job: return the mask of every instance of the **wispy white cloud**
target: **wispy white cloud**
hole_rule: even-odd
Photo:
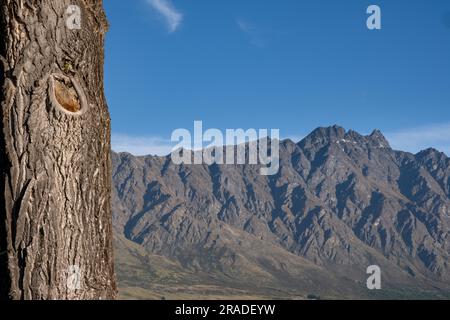
[[[127,134],[113,133],[111,138],[112,150],[116,152],[127,152],[137,156],[153,155],[162,156],[170,155],[176,146],[177,149],[181,147],[187,150],[197,150],[208,147],[217,146],[224,146],[224,143],[212,143],[208,141],[203,141],[203,147],[196,148],[192,145],[195,141],[187,140],[181,140],[173,141],[157,136],[135,136]],[[259,137],[261,140],[263,137]]]
[[[396,149],[415,153],[422,150],[432,147],[450,155],[450,123],[443,123],[432,125],[424,126],[396,131],[390,133],[386,133],[386,136],[393,148]]]
[[[176,9],[168,0],[146,0],[152,7],[155,10],[164,18],[166,22],[171,33],[176,31],[180,25],[183,19],[183,14]]]
[[[260,29],[250,22],[243,19],[236,19],[236,23],[238,27],[249,39],[251,44],[257,47],[261,48],[265,46],[265,42],[261,35]]]
[[[145,155],[153,155],[164,156],[170,154],[174,145],[170,140],[164,139],[160,137],[148,136],[133,136],[125,134],[112,134],[112,149],[117,152],[128,152],[134,155],[140,156]]]
[[[241,19],[237,19],[236,22],[241,31],[248,34],[255,33],[256,31],[256,27],[248,22]]]
[[[395,149],[415,153],[431,147],[435,148],[450,155],[450,123],[439,124],[403,129],[396,131],[388,132],[385,134],[391,145]],[[137,155],[155,155],[164,156],[170,154],[176,143],[164,138],[153,136],[135,136],[124,134],[112,134],[112,149],[117,152],[128,152]],[[296,142],[300,141],[304,136],[293,136],[285,136]],[[191,149],[187,144],[184,148]]]

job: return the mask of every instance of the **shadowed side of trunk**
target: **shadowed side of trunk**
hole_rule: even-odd
[[[110,119],[103,91],[103,55],[104,37],[107,27],[101,0],[0,0],[2,40],[0,46],[1,72],[1,118],[0,147],[1,185],[0,204],[0,293],[2,298],[23,299],[110,299],[116,297],[116,288],[113,263],[110,197],[111,192],[110,163]]]

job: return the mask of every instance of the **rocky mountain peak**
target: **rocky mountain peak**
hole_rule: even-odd
[[[368,137],[371,141],[371,142],[380,147],[385,148],[390,148],[390,144],[380,130],[377,129],[373,131]]]
[[[364,273],[368,265],[377,264],[385,271],[386,281],[392,288],[404,290],[405,284],[423,290],[428,282],[434,284],[427,289],[450,290],[450,159],[434,149],[425,150],[415,155],[390,149],[388,141],[378,129],[366,136],[336,125],[317,129],[297,144],[289,140],[282,141],[280,147],[280,169],[277,175],[262,178],[257,167],[250,165],[203,165],[179,166],[172,163],[169,157],[153,157],[113,156],[113,178],[115,187],[113,205],[116,228],[130,240],[144,247],[153,254],[176,260],[186,269],[201,270],[216,277],[223,272],[228,282],[239,270],[248,272],[233,280],[239,284],[257,269],[266,277],[269,273],[280,287],[285,287],[298,278],[299,267],[309,265],[321,267],[335,278],[353,280],[338,287],[343,287],[362,280],[365,289],[365,278],[351,278]],[[258,281],[254,280],[251,285],[255,287]]]
[[[340,139],[344,137],[346,133],[346,130],[342,127],[335,125],[327,127],[320,127],[312,131],[305,139],[308,139],[313,141],[315,140],[319,140],[323,139],[328,140],[333,140]]]
[[[421,151],[416,154],[416,157],[419,159],[439,159],[446,158],[446,154],[434,148],[428,148],[426,149]]]
[[[391,149],[390,144],[386,138],[381,132],[380,130],[375,130],[369,135],[365,136],[353,130],[346,131],[343,127],[335,125],[328,127],[322,127],[318,128],[313,131],[301,141],[299,142],[299,146],[307,150],[312,148],[316,150],[328,144],[342,144],[353,145],[357,147],[367,146],[379,149],[380,148],[386,148]]]
[[[336,142],[344,138],[346,134],[345,129],[339,126],[335,125],[334,126],[324,127],[320,127],[314,130],[302,140],[298,143],[302,148],[321,147],[328,144]]]

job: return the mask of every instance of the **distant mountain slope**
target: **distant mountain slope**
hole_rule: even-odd
[[[416,297],[420,293],[425,296],[447,297],[450,286],[450,159],[433,148],[414,154],[391,150],[388,142],[378,130],[367,136],[335,126],[317,129],[297,144],[289,140],[280,143],[280,170],[276,176],[260,176],[258,165],[174,165],[169,157],[135,157],[129,154],[113,154],[113,179],[115,187],[113,201],[114,221],[116,232],[146,249],[149,253],[163,256],[177,263],[183,272],[193,272],[208,275],[199,282],[236,288],[257,296],[304,298],[309,294],[317,294],[323,297]],[[378,264],[382,268],[383,291],[370,293],[365,286],[367,265]]]

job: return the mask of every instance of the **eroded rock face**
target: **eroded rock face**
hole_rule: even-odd
[[[254,248],[253,256],[271,256],[270,247],[276,247],[303,258],[330,272],[359,280],[369,265],[376,264],[388,271],[391,283],[434,283],[448,288],[450,281],[450,159],[432,148],[415,155],[392,150],[384,136],[378,130],[367,136],[335,126],[317,129],[297,144],[287,139],[280,144],[280,170],[276,176],[259,176],[259,167],[254,165],[173,165],[169,157],[135,157],[129,154],[113,154],[113,179],[116,193],[114,201],[115,227],[131,240],[141,244],[151,252],[177,258],[187,266],[213,270],[240,267],[239,259],[246,259],[259,266],[264,264],[256,258],[249,258],[249,249]],[[275,270],[288,273],[292,272],[288,264]],[[238,245],[245,238],[246,246]]]

